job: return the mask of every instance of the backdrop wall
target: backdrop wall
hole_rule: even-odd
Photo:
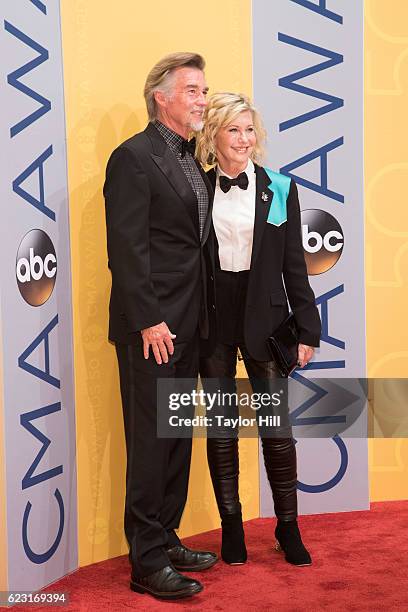
[[[177,3],[177,12],[162,0],[150,5],[123,0],[116,5],[98,0],[63,0],[61,4],[67,129],[72,253],[77,431],[80,565],[126,552],[122,531],[124,483],[123,430],[114,351],[106,342],[109,277],[107,272],[102,187],[106,161],[112,149],[120,142],[145,126],[146,116],[141,92],[146,74],[156,59],[177,48],[196,50],[207,58],[207,80],[212,91],[227,89],[252,93],[252,41],[251,4],[250,0],[208,1],[204,10],[183,0]],[[407,299],[407,254],[408,250],[407,211],[403,194],[408,166],[406,143],[401,127],[406,125],[408,39],[403,29],[408,20],[408,8],[404,0],[393,0],[393,11],[389,11],[381,0],[365,0],[365,103],[367,310],[368,374],[374,376],[406,376],[408,369],[407,335],[403,332]],[[372,500],[408,498],[408,442],[402,439],[389,441],[375,440],[370,444],[370,475]],[[182,526],[183,536],[215,527],[219,524],[206,463],[204,441],[198,441],[194,448],[189,499]],[[241,491],[246,519],[259,516],[257,440],[241,442]],[[3,443],[0,439],[0,589],[6,586],[5,492]],[[406,390],[398,385],[387,391],[391,404],[405,402]],[[71,531],[75,532],[75,512],[71,509]],[[64,313],[69,305],[61,300],[59,305]],[[3,438],[3,424],[0,420],[0,431]]]
[[[211,90],[228,89],[252,93],[251,1],[208,1],[204,10],[184,1],[178,3],[177,13],[164,1],[156,2],[155,6],[123,0],[115,6],[95,0],[62,1],[62,17],[71,218],[74,324],[79,481],[79,549],[81,565],[126,551],[122,531],[124,480],[123,435],[115,358],[112,348],[106,344],[107,311],[109,278],[106,268],[105,231],[101,190],[107,157],[117,144],[145,126],[146,116],[141,92],[147,71],[160,56],[177,48],[198,50],[207,58],[207,78]],[[388,374],[403,376],[407,371],[406,354],[401,361],[400,324],[407,295],[402,258],[407,241],[405,236],[395,235],[395,228],[406,226],[405,207],[400,194],[403,168],[407,161],[405,140],[399,139],[406,99],[406,62],[408,42],[400,29],[407,22],[408,8],[403,0],[394,0],[392,13],[380,0],[365,0],[365,126],[366,188],[367,330],[368,374],[379,376],[386,371],[381,358],[394,355]],[[407,440],[376,441],[370,445],[370,470],[371,498],[375,500],[407,497]],[[203,440],[194,445],[191,486],[182,531],[187,534],[218,526],[218,521],[206,466]],[[241,489],[247,519],[258,514],[257,459],[254,441],[241,443]],[[391,195],[396,216],[391,235],[386,222],[381,230],[369,210],[377,205],[377,212],[383,210],[384,194],[378,186]],[[377,183],[382,169],[396,163],[403,166],[394,169],[394,180]]]
[[[1,61],[0,96],[2,101],[0,123],[0,199],[2,207],[2,235],[0,243],[1,312],[2,424],[3,460],[0,467],[4,480],[5,517],[0,521],[2,530],[6,524],[8,590],[36,590],[77,568],[76,444],[72,341],[71,287],[64,103],[59,2],[30,1],[1,3],[0,47]]]
[[[405,195],[408,178],[408,158],[406,109],[408,105],[408,4],[403,0],[394,0],[391,7],[380,0],[365,0],[365,191],[366,213],[366,286],[368,375],[374,377],[408,377],[408,335],[406,323],[406,308],[408,301],[408,212]],[[371,440],[369,458],[371,497],[372,501],[400,499],[408,499],[408,439]],[[403,379],[384,389],[374,387],[374,402],[376,396],[386,400],[390,416],[399,412],[406,417],[407,385]]]
[[[3,392],[3,383],[2,352],[0,348],[0,591],[7,590],[7,527],[6,516],[5,471],[4,437],[4,424],[3,413],[4,409]],[[0,325],[0,347],[2,346],[1,329]]]
[[[211,91],[223,89],[251,93],[251,1],[208,1],[204,6],[183,0],[174,5],[165,0],[147,3],[122,0],[115,4],[98,0],[73,0],[61,3],[65,81],[69,184],[70,192],[77,425],[79,522],[79,552],[81,565],[126,552],[122,523],[125,471],[122,421],[116,361],[113,347],[107,344],[108,295],[110,283],[106,262],[104,207],[101,189],[107,160],[112,150],[122,141],[146,126],[146,114],[142,91],[146,76],[153,64],[165,54],[177,50],[195,50],[203,55],[207,62],[206,75]],[[181,531],[185,535],[217,527],[219,523],[205,457],[205,440],[198,440],[194,447],[189,496]],[[257,440],[249,440],[241,445],[241,489],[246,519],[259,516]]]
[[[367,440],[356,437],[364,434],[365,413],[361,415],[353,425],[346,436],[333,436],[333,430],[327,421],[328,405],[335,403],[339,388],[319,379],[365,376],[364,227],[363,164],[363,0],[349,4],[330,2],[330,11],[322,5],[301,0],[257,0],[253,5],[253,66],[254,98],[264,120],[268,135],[268,165],[297,180],[301,207],[302,229],[310,282],[314,290],[322,321],[321,343],[313,361],[304,370],[295,372],[289,385],[290,407],[292,411],[294,436],[297,441],[298,466],[299,512],[304,514],[365,509],[369,506],[367,464]],[[266,472],[261,470],[261,516],[273,515],[273,506]],[[313,421],[318,418],[321,439],[305,439],[304,425]],[[344,392],[340,418],[346,419],[347,412],[355,417],[357,405],[347,406]]]

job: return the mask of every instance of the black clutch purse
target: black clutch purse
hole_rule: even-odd
[[[287,378],[297,365],[298,359],[298,347],[299,341],[298,332],[294,316],[291,314],[280,325],[267,340],[270,352],[273,360],[281,376]]]

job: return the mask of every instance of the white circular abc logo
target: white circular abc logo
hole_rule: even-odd
[[[25,301],[33,306],[39,306],[45,303],[51,295],[54,287],[57,273],[57,260],[55,250],[52,242],[48,235],[42,230],[35,229],[28,232],[21,241],[18,251],[16,261],[16,273],[17,283],[21,294]]]
[[[344,239],[342,229],[337,220],[331,215],[323,210],[315,209],[308,209],[301,212],[302,236],[302,240],[308,274],[313,275],[322,274],[334,266],[340,258],[344,244]]]

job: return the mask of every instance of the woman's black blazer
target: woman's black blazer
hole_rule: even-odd
[[[270,207],[274,205],[273,183],[263,167],[255,165],[256,179],[256,200],[253,244],[248,288],[245,309],[244,336],[246,347],[252,357],[260,361],[270,360],[267,344],[267,339],[287,316],[289,312],[288,303],[294,314],[299,331],[299,339],[301,343],[315,347],[319,346],[321,326],[318,310],[315,304],[315,297],[309,283],[302,244],[301,232],[300,210],[296,183],[291,179],[287,203],[287,220],[278,226],[267,222]],[[215,275],[218,247],[214,227],[212,226],[207,246],[214,272],[209,279],[209,292],[215,293]],[[212,325],[209,341],[203,344],[203,355],[211,354],[216,342],[216,328],[223,324],[216,315],[212,317]],[[213,169],[206,173],[215,191],[216,173]],[[216,303],[216,298],[209,300],[209,304]]]

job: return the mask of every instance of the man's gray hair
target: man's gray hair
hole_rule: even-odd
[[[200,55],[195,53],[183,52],[178,52],[167,55],[163,58],[152,68],[147,77],[144,89],[144,94],[149,120],[154,121],[157,117],[157,107],[153,92],[161,90],[168,91],[169,82],[167,78],[175,69],[183,67],[192,67],[203,71],[205,67],[205,59]]]

